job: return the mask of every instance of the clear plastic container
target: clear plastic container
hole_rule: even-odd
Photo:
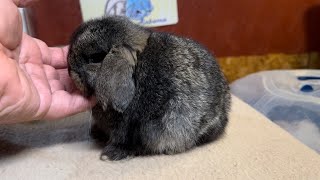
[[[320,153],[320,70],[289,70],[287,71],[279,70],[273,71],[264,71],[249,75],[232,83],[231,86],[231,92],[260,112],[305,144],[319,153]]]

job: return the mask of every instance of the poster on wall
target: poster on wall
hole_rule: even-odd
[[[178,15],[177,0],[93,0],[80,0],[80,2],[83,19],[85,21],[95,18],[105,16],[111,16],[115,15],[126,16],[134,22],[143,26],[150,27],[155,27],[159,26],[172,25],[178,23]]]

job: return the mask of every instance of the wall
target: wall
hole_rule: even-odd
[[[312,55],[309,53],[320,52],[320,25],[319,21],[320,17],[320,0],[240,0],[178,0],[179,22],[177,25],[155,28],[160,31],[166,31],[193,38],[203,44],[218,57],[223,68],[230,80],[243,76],[249,73],[265,69],[266,66],[272,69],[297,68],[319,68],[320,66],[318,55]],[[73,31],[82,21],[79,2],[78,0],[57,0],[53,1],[41,1],[26,10],[27,20],[30,25],[30,30],[32,35],[45,41],[51,46],[63,45],[68,43],[68,39]],[[267,66],[276,59],[277,65]],[[239,69],[240,59],[243,66]],[[275,54],[276,58],[269,55],[270,53]],[[232,64],[236,66],[230,71]],[[245,69],[251,69],[246,72]]]

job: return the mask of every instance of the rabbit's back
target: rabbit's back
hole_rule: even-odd
[[[214,132],[216,137],[221,134],[227,122],[227,116],[230,100],[230,96],[228,93],[228,86],[216,62],[209,52],[194,41],[164,33],[152,33],[143,52],[138,55],[138,60],[134,75],[136,86],[136,93],[125,114],[133,127],[140,127],[135,132],[141,139],[139,140],[143,146],[147,146],[152,152],[165,153],[171,153],[182,152],[204,141],[208,141]]]

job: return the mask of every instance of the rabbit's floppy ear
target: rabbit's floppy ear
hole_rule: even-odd
[[[119,47],[115,48],[112,48],[109,53],[104,59],[102,63],[100,71],[97,76],[95,85],[96,97],[98,101],[102,106],[105,111],[108,105],[112,105],[115,110],[122,112],[127,108],[133,98],[135,91],[135,87],[133,78],[133,74],[134,66],[136,61],[136,57],[135,53],[132,49],[124,47]]]

